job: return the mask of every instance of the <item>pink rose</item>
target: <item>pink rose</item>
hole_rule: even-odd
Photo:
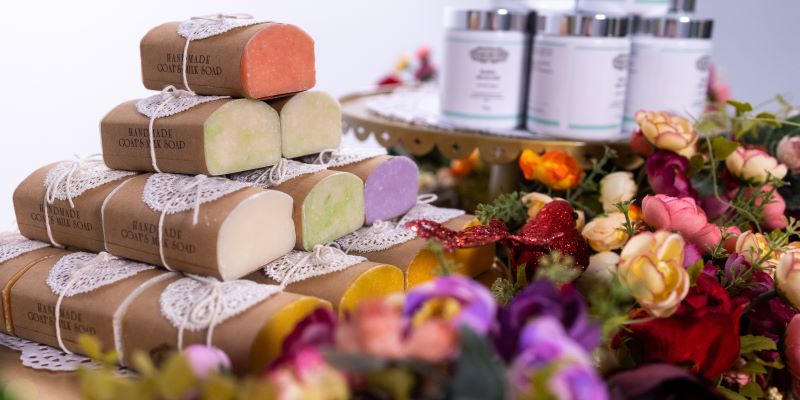
[[[660,230],[676,231],[681,234],[684,238],[702,248],[707,250],[719,243],[721,239],[720,227],[708,222],[706,214],[697,204],[694,199],[687,197],[678,198],[659,194],[654,196],[646,196],[643,201],[643,219],[649,225]]]
[[[800,137],[790,137],[786,136],[781,139],[777,146],[776,153],[778,160],[784,164],[793,172],[800,170]]]
[[[763,207],[762,214],[763,219],[761,222],[766,229],[783,229],[789,224],[785,215],[786,203],[782,196],[776,191],[774,191],[767,202]],[[761,206],[762,202],[761,200],[762,192],[768,192],[772,190],[772,185],[764,185],[763,187],[757,188],[750,188],[745,192],[745,196],[749,198],[754,195],[758,197],[755,202],[755,206]]]
[[[231,369],[231,362],[228,356],[221,350],[217,348],[198,344],[193,344],[183,350],[183,354],[187,359],[190,366],[195,375],[202,379],[206,379],[213,371],[222,371]]]
[[[800,378],[800,313],[792,318],[787,327],[785,337],[785,356],[791,373],[796,383]]]

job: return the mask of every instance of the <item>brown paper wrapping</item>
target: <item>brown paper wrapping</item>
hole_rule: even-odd
[[[295,323],[317,306],[330,306],[320,300],[288,293],[279,293],[220,323],[215,327],[212,344],[229,354],[235,371],[261,371],[268,361],[277,356],[283,339]],[[61,305],[61,333],[64,344],[70,351],[81,352],[76,340],[81,333],[95,335],[106,351],[114,350],[113,316],[120,305],[131,292],[149,279],[168,272],[155,269],[141,272],[134,276],[88,292],[64,298]],[[130,365],[132,357],[136,352],[144,352],[157,361],[162,360],[166,353],[177,350],[178,330],[160,312],[159,296],[169,284],[180,278],[176,276],[161,281],[144,290],[130,304],[121,320],[122,346],[125,364]],[[57,347],[54,312],[58,296],[54,294],[46,283],[47,275],[60,257],[51,257],[33,266],[15,283],[6,283],[11,289],[11,312],[15,336]],[[206,330],[193,332],[186,330],[183,337],[185,347],[195,343],[205,344]]]
[[[284,24],[270,23],[264,23],[234,29],[219,35],[192,41],[189,46],[189,56],[204,56],[209,62],[200,64],[189,62],[186,69],[197,69],[209,73],[193,73],[189,71],[187,79],[192,90],[198,94],[253,98],[243,87],[242,64],[243,53],[248,42],[256,33],[271,26]],[[170,85],[183,89],[182,68],[182,59],[185,39],[177,33],[178,22],[169,22],[156,27],[149,31],[141,41],[140,48],[143,83],[146,88],[159,91]],[[310,89],[316,83],[313,69],[302,86],[289,91],[278,92],[264,98],[270,98]],[[303,47],[302,51],[310,51],[313,59],[313,42],[309,37],[310,48]]]
[[[132,177],[126,177],[119,180],[107,183],[86,191],[73,199],[75,207],[71,208],[68,200],[56,200],[48,206],[51,230],[54,240],[63,246],[95,252],[105,251],[102,218],[100,210],[103,202],[109,194]],[[45,191],[44,180],[49,170],[59,163],[53,163],[39,169],[24,180],[16,189],[13,196],[13,201],[19,230],[22,235],[31,239],[43,241],[49,243],[44,217]]]
[[[188,174],[209,174],[205,158],[204,129],[204,122],[223,105],[233,100],[222,99],[198,105],[186,111],[171,116],[156,119],[154,125],[155,149],[157,165],[164,172]],[[149,119],[137,111],[136,106],[137,100],[131,100],[116,107],[107,114],[101,122],[101,135],[104,161],[108,167],[114,169],[140,171],[155,171],[152,165],[149,143]]]
[[[356,163],[335,167],[333,169],[340,171],[353,173],[366,182],[367,179],[374,169],[381,165],[384,162],[392,158],[394,156],[386,155],[381,155],[364,160]]]
[[[200,206],[200,222],[195,225],[192,220],[193,209],[166,215],[163,226],[164,256],[171,269],[178,271],[223,279],[219,269],[217,253],[217,245],[220,229],[226,218],[240,202],[264,190],[254,187],[247,187]],[[163,266],[159,255],[158,234],[158,225],[160,214],[147,206],[141,198],[148,178],[152,174],[143,174],[132,179],[109,198],[103,210],[104,231],[107,251],[112,254],[155,265]]]
[[[362,253],[352,252],[350,254],[364,257],[371,261],[394,265],[401,269],[406,275],[406,288],[408,289],[426,281],[434,278],[440,274],[440,267],[433,253],[425,248],[428,240],[417,237],[407,242],[399,244],[382,251]],[[491,267],[495,256],[495,245],[487,245],[481,247],[465,249],[457,249],[450,253],[445,253],[445,257],[455,262],[460,268],[454,272],[472,277],[477,276]],[[476,223],[475,217],[471,215],[461,215],[442,224],[451,229],[459,230]]]
[[[371,298],[380,297],[404,290],[404,281],[402,273],[396,266],[366,261],[339,271],[314,277],[290,284],[285,291],[302,295],[314,296],[327,301],[342,315],[351,310],[361,301]],[[280,284],[266,275],[262,269],[244,278],[260,283],[273,284]]]
[[[44,247],[19,255],[0,264],[0,284],[2,284],[2,296],[0,296],[0,303],[3,305],[0,308],[0,332],[8,334],[13,334],[13,329],[10,310],[11,302],[11,289],[18,279],[31,268],[40,263],[51,258],[57,259],[69,253],[68,251],[53,247]]]

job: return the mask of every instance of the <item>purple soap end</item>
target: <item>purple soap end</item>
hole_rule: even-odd
[[[418,195],[419,168],[410,158],[399,156],[387,160],[374,169],[365,182],[365,224],[370,225],[377,220],[386,220],[398,217],[409,211],[416,203]]]

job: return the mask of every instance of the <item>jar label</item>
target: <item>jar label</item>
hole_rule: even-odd
[[[441,101],[441,113],[446,120],[458,124],[488,128],[513,128],[519,125],[522,116],[521,103],[523,92],[523,71],[527,41],[522,32],[504,32],[454,31],[447,34]]]

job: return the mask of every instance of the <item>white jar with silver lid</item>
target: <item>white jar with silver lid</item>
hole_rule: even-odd
[[[598,15],[572,15],[539,17],[537,24],[537,34],[534,38],[527,109],[527,127],[530,131],[574,140],[597,141],[611,141],[620,140],[625,99],[630,42],[628,36],[628,19]]]
[[[444,120],[458,126],[495,129],[511,129],[519,127],[522,123],[523,111],[525,68],[529,51],[528,13],[501,9],[491,10],[458,10],[451,13],[445,38],[445,46],[441,88],[441,114]]]
[[[571,13],[575,12],[577,4],[577,0],[491,0],[491,6],[498,8],[504,8],[514,10],[530,10],[542,13]]]
[[[665,111],[690,118],[697,118],[705,111],[707,97],[707,91],[711,62],[713,20],[697,20],[685,15],[660,18],[653,18],[644,20],[639,32],[633,36],[624,129],[629,134],[636,130],[635,113],[640,110],[657,111]]]
[[[582,12],[603,13],[614,14],[618,15],[633,14],[648,16],[666,15],[670,7],[670,0],[579,0],[578,9]]]

